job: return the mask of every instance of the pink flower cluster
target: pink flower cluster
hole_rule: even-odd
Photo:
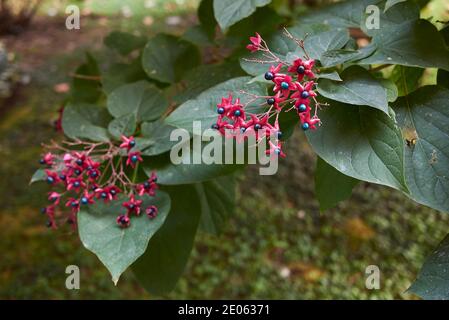
[[[282,111],[288,112],[293,110],[297,113],[303,130],[316,129],[320,122],[317,113],[320,104],[315,100],[317,95],[314,91],[315,84],[313,80],[315,76],[313,69],[315,65],[315,61],[306,55],[302,41],[294,38],[286,31],[289,38],[296,41],[304,51],[305,55],[304,59],[299,57],[291,63],[283,60],[271,51],[257,32],[255,37],[250,37],[250,43],[246,48],[252,52],[260,52],[265,59],[246,59],[254,63],[272,64],[263,77],[273,83],[273,94],[269,96],[259,96],[243,92],[251,97],[246,104],[242,104],[239,98],[234,100],[232,94],[227,97],[223,97],[221,103],[217,104],[218,119],[212,127],[224,135],[234,137],[241,141],[240,135],[255,135],[258,141],[263,137],[273,137],[277,139],[269,139],[270,147],[266,154],[274,154],[284,157],[280,139],[282,135],[279,126],[279,116]],[[260,99],[266,100],[261,104],[266,106],[266,110],[260,114],[249,114],[245,107]],[[270,121],[273,117],[275,121]]]
[[[139,215],[143,210],[151,220],[157,215],[158,209],[154,206],[142,208],[143,202],[140,198],[144,195],[154,196],[157,188],[157,177],[154,171],[148,180],[141,183],[134,183],[127,175],[128,167],[134,171],[137,170],[137,164],[143,160],[139,151],[130,151],[136,144],[135,138],[122,136],[122,143],[118,147],[111,142],[92,143],[78,140],[74,142],[65,142],[61,145],[55,143],[47,147],[51,150],[57,150],[58,153],[49,152],[43,155],[40,162],[45,167],[46,181],[53,188],[48,194],[49,205],[41,210],[48,218],[47,226],[57,228],[57,217],[62,216],[58,206],[62,204],[70,210],[69,218],[62,218],[70,224],[76,224],[76,216],[82,207],[93,204],[97,201],[109,202],[118,200],[118,195],[122,193],[127,195],[127,200],[121,204],[127,210],[116,218],[116,222],[121,227],[130,227],[130,215]],[[127,152],[126,164],[121,154],[124,148]]]

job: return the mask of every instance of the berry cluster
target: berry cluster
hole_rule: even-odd
[[[255,37],[250,37],[250,43],[246,48],[252,52],[260,52],[265,60],[253,59],[246,60],[257,63],[270,64],[269,70],[265,73],[264,78],[273,83],[273,94],[269,96],[260,96],[241,91],[242,94],[246,94],[251,97],[246,104],[241,104],[239,97],[234,101],[231,93],[228,98],[223,97],[221,102],[217,106],[218,117],[216,123],[211,126],[217,130],[223,135],[234,137],[238,140],[242,140],[241,136],[255,135],[257,141],[261,141],[261,138],[267,137],[269,141],[269,148],[266,152],[267,154],[285,156],[282,150],[280,140],[282,136],[279,126],[279,116],[282,111],[288,112],[293,110],[297,112],[303,130],[316,129],[320,122],[317,113],[320,103],[315,99],[317,95],[314,91],[315,86],[313,69],[316,62],[308,56],[304,49],[304,42],[295,38],[285,29],[286,36],[295,41],[303,50],[305,55],[303,59],[299,57],[291,63],[283,60],[271,51],[257,32]],[[259,99],[263,100],[261,104],[267,106],[262,114],[249,114],[245,108]],[[274,121],[269,122],[274,116]]]
[[[97,201],[108,202],[118,200],[118,195],[122,193],[127,195],[127,200],[121,204],[127,210],[116,218],[116,222],[121,227],[130,227],[130,215],[139,215],[143,210],[151,220],[157,215],[158,211],[157,207],[153,206],[142,208],[143,201],[139,198],[144,195],[154,196],[157,188],[157,178],[154,172],[148,180],[141,183],[134,182],[138,168],[138,164],[143,161],[140,152],[131,150],[136,146],[136,140],[132,137],[122,136],[122,142],[118,147],[111,142],[93,143],[79,140],[73,141],[65,141],[60,145],[54,142],[45,148],[50,150],[39,161],[41,165],[45,166],[46,182],[53,188],[48,194],[49,205],[42,209],[42,213],[46,214],[48,218],[47,226],[57,228],[57,217],[62,216],[58,206],[61,204],[70,209],[69,218],[63,217],[61,219],[75,225],[77,214],[82,207],[93,204]],[[133,180],[128,177],[129,173],[133,173]],[[122,156],[126,152],[126,163]]]

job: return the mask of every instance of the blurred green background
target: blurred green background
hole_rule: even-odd
[[[418,298],[405,292],[415,277],[424,259],[446,234],[449,226],[449,216],[418,205],[392,189],[361,183],[355,189],[351,198],[332,210],[320,214],[314,195],[313,173],[316,159],[299,130],[286,144],[288,157],[281,161],[279,173],[274,177],[259,176],[257,168],[251,168],[240,178],[237,211],[220,237],[199,233],[194,250],[184,275],[173,292],[163,297],[149,296],[138,284],[131,271],[127,271],[115,288],[107,271],[93,254],[83,248],[76,234],[68,228],[51,231],[45,227],[45,219],[38,211],[45,203],[46,186],[40,185],[28,186],[30,176],[38,166],[40,144],[54,137],[53,121],[57,118],[57,111],[66,94],[71,73],[84,58],[84,52],[89,51],[102,62],[107,62],[111,55],[102,48],[102,38],[112,30],[123,30],[148,35],[163,31],[178,34],[196,22],[195,13],[198,0],[128,0],[95,0],[80,2],[82,30],[70,31],[65,29],[65,8],[68,2],[46,0],[29,28],[17,35],[0,36],[0,40],[20,71],[20,84],[9,98],[0,98],[0,235],[0,299],[135,299],[158,298],[181,299],[394,299],[413,299]],[[65,267],[72,263],[81,268],[81,290],[71,292],[65,288]],[[378,291],[365,289],[365,267],[373,264],[379,266],[381,273],[381,287]],[[448,0],[430,1],[424,12],[428,16],[447,17],[449,6]]]

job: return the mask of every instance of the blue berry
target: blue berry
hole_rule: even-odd
[[[136,145],[136,141],[135,140],[131,140],[129,143],[130,148],[131,147],[134,147]]]
[[[223,114],[225,112],[224,108],[221,107],[217,109],[217,113],[219,114]]]
[[[276,148],[275,151],[275,152],[278,156],[279,154],[280,156],[281,150],[280,148]]]
[[[50,220],[46,222],[46,226],[49,228],[52,227],[53,224]]]
[[[76,206],[77,208],[78,204],[76,201],[72,201],[71,204],[71,206],[75,208]]]
[[[83,160],[81,159],[77,159],[76,162],[76,164],[80,166],[83,165]]]
[[[305,99],[309,97],[309,93],[307,91],[303,91],[301,94],[301,96],[304,100]]]
[[[98,175],[99,174],[95,171],[93,171],[90,173],[90,177],[92,178],[96,178]]]
[[[74,187],[76,188],[80,187],[80,182],[79,181],[75,181],[73,184]]]
[[[218,124],[214,124],[210,127],[213,129],[218,130],[219,129],[219,125]]]
[[[49,176],[48,176],[46,180],[49,184],[53,184],[55,181],[53,177]]]
[[[39,162],[41,165],[45,164],[46,163],[44,159],[40,159]]]
[[[64,181],[65,179],[66,181],[66,176],[62,174],[58,176],[60,177],[59,178]]]
[[[116,194],[116,190],[114,189],[112,189],[109,191],[111,195],[115,195]]]
[[[106,199],[107,197],[107,193],[105,192],[103,192],[100,194],[101,198]]]
[[[74,171],[76,175],[80,175],[81,174],[81,170],[77,169]]]
[[[300,104],[298,107],[298,112],[303,113],[301,112],[305,112],[307,109],[307,108],[305,104]]]
[[[131,210],[135,208],[135,205],[131,203],[131,204],[128,205],[129,209],[131,209]]]
[[[297,71],[298,74],[304,74],[305,70],[304,66],[298,66]]]
[[[144,188],[147,189],[151,187],[150,183],[147,181],[146,180],[143,184]]]
[[[40,214],[45,214],[47,212],[47,208],[46,207],[42,207],[44,208],[41,208],[40,212],[42,213]]]
[[[246,128],[242,127],[240,129],[241,133],[244,133],[246,130]]]
[[[256,124],[255,123],[254,128],[256,131],[260,129],[261,129],[261,125],[260,124]]]
[[[307,123],[303,123],[302,126],[301,126],[304,131],[308,130],[309,128],[309,124]]]
[[[271,72],[266,72],[264,76],[266,80],[273,80],[274,78],[274,74]]]
[[[284,81],[285,82],[281,82],[281,88],[285,90],[289,89],[289,84],[288,83]]]
[[[85,205],[89,203],[88,198],[84,197],[81,198],[81,203]]]
[[[282,138],[282,133],[283,132],[279,131],[277,133],[277,138],[280,139]]]
[[[271,98],[267,99],[267,104],[269,105],[273,105],[275,103],[275,99],[274,98]]]
[[[135,163],[138,161],[138,157],[136,155],[132,155],[134,156],[131,156],[131,160],[134,164]]]
[[[235,110],[234,115],[238,117],[239,116],[241,115],[241,111],[239,110]]]

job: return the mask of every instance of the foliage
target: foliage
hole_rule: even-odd
[[[445,212],[449,211],[447,195],[449,186],[447,125],[449,90],[439,84],[446,84],[449,67],[449,54],[444,31],[440,31],[430,22],[420,18],[418,5],[413,1],[348,0],[296,18],[288,27],[289,32],[299,39],[305,39],[304,48],[319,62],[318,91],[329,105],[321,110],[322,126],[316,131],[307,133],[308,141],[320,158],[316,175],[318,199],[323,210],[346,198],[358,180],[384,185],[401,191],[415,201]],[[204,0],[199,9],[200,22],[195,32],[204,33],[203,41],[192,43],[192,38],[161,34],[149,39],[145,47],[142,40],[134,38],[123,48],[123,35],[111,34],[105,44],[127,57],[129,65],[117,67],[118,72],[96,70],[95,62],[88,55],[88,62],[76,73],[98,76],[101,71],[100,92],[95,81],[74,84],[74,92],[86,84],[93,93],[83,97],[75,92],[71,103],[64,112],[63,125],[66,136],[96,141],[115,140],[122,134],[141,134],[141,144],[152,150],[144,156],[145,173],[158,170],[163,191],[171,198],[171,209],[164,223],[149,240],[147,249],[133,248],[131,261],[124,263],[99,256],[116,279],[125,267],[138,258],[132,269],[142,284],[149,292],[161,294],[172,289],[186,265],[198,226],[215,233],[219,231],[232,210],[234,200],[233,192],[222,198],[223,188],[240,165],[188,165],[175,166],[168,160],[168,147],[158,139],[168,136],[150,123],[191,129],[192,120],[202,120],[209,125],[217,115],[213,112],[217,97],[237,88],[246,88],[250,92],[261,92],[272,89],[260,79],[267,67],[240,59],[240,67],[255,78],[241,77],[241,70],[232,73],[220,83],[208,77],[201,62],[206,60],[207,52],[224,44],[233,49],[222,61],[210,63],[207,67],[216,70],[225,64],[235,63],[242,55],[241,48],[250,30],[262,32],[277,56],[287,60],[298,53],[275,28],[266,30],[266,19],[258,19],[258,13],[272,9],[273,20],[283,20],[266,1],[232,1]],[[446,297],[433,291],[448,292],[435,287],[425,268],[418,284],[410,288],[425,298]],[[380,29],[367,29],[365,7],[374,3],[385,9],[380,14]],[[438,83],[420,88],[417,81],[425,68],[438,68]],[[360,29],[373,38],[367,46],[355,45],[348,28]],[[83,243],[91,251],[103,238],[90,228],[89,244]],[[431,259],[424,267],[430,266],[432,275],[444,272],[444,265]],[[338,194],[324,191],[327,184],[342,191]],[[95,219],[91,215],[80,212],[78,219]],[[79,231],[82,239],[87,224],[80,222]],[[191,82],[195,84],[195,95],[189,94]],[[389,73],[380,71],[386,67],[394,70]],[[298,122],[290,121],[289,126],[294,127]],[[216,23],[222,31],[216,30]]]

